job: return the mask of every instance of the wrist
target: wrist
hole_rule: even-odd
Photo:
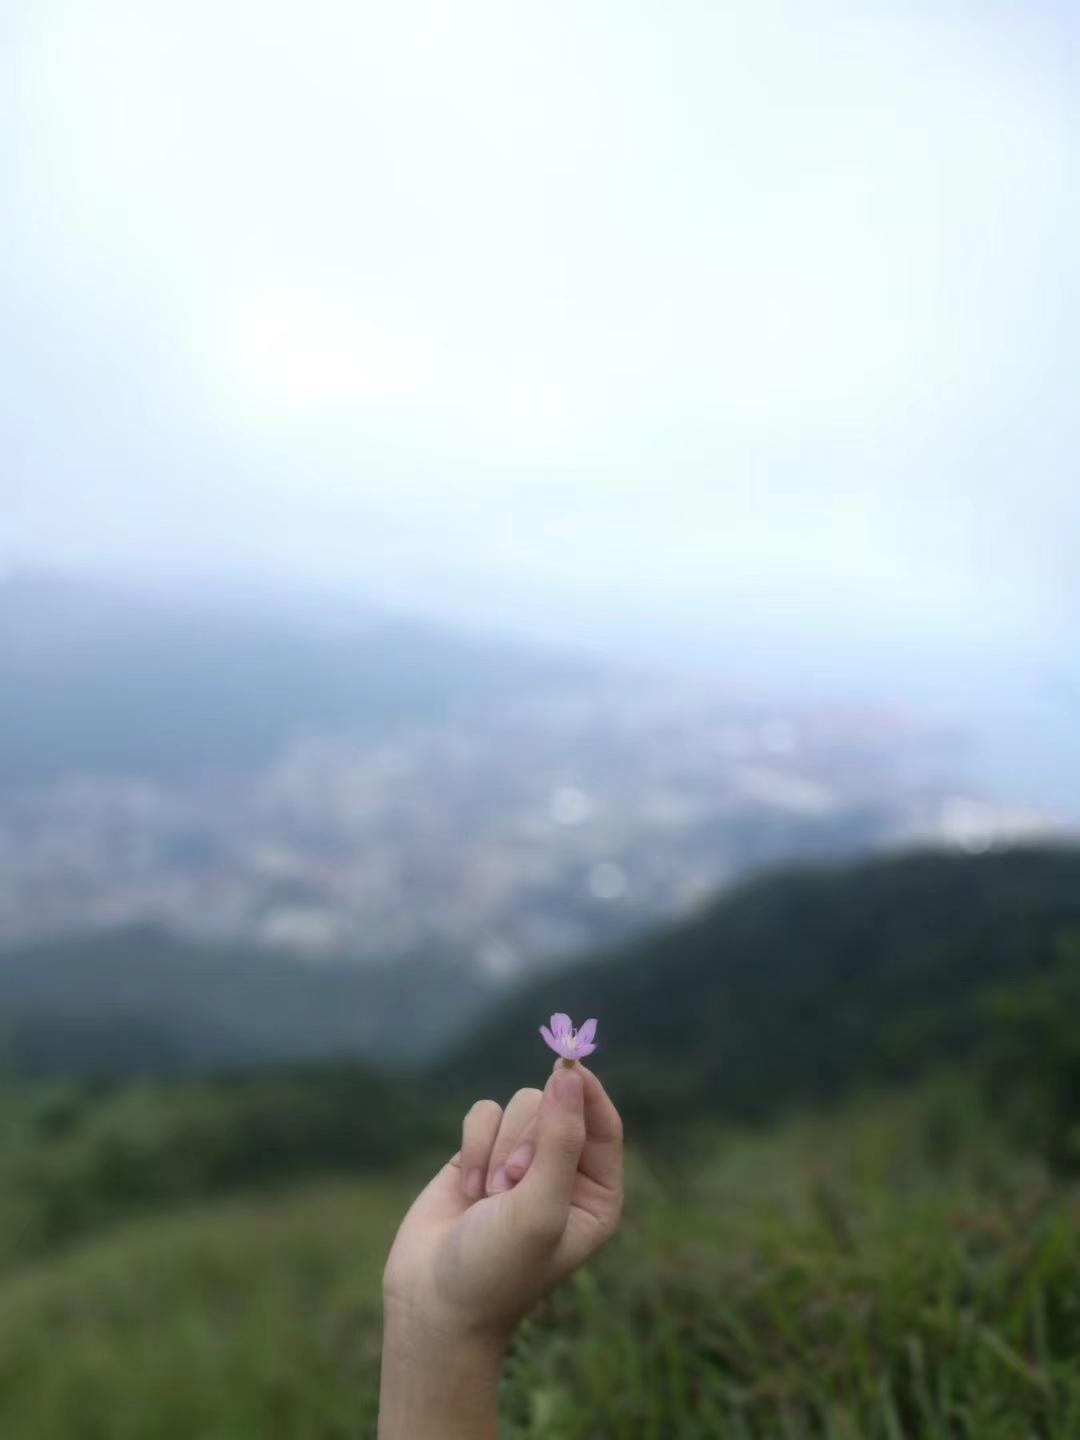
[[[451,1316],[441,1317],[420,1313],[409,1304],[384,1296],[384,1315],[383,1336],[384,1350],[405,1351],[434,1363],[442,1358],[457,1357],[479,1364],[488,1363],[500,1366],[510,1340],[512,1331],[492,1327],[484,1328],[472,1327],[456,1321]]]
[[[385,1299],[380,1407],[379,1440],[493,1440],[496,1435],[496,1402],[498,1381],[509,1336],[499,1332],[479,1331],[417,1313],[415,1308],[388,1295]]]

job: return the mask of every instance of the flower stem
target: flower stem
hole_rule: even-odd
[[[573,1068],[576,1062],[575,1061],[564,1057],[562,1060],[562,1066],[568,1069]]]

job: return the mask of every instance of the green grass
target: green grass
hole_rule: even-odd
[[[343,1065],[121,1086],[78,1082],[26,1087],[0,1095],[0,1272],[16,1257],[45,1256],[76,1239],[143,1214],[158,1213],[237,1193],[266,1192],[301,1181],[347,1174],[381,1174],[436,1145],[448,1146],[457,1130],[457,1117],[425,1100],[416,1085]]]
[[[995,1440],[1040,1436],[1063,1440],[1080,1434],[1080,1223],[1075,1197],[980,1134],[974,1141],[950,1130],[965,1108],[950,1113],[950,1094],[929,1091],[920,1106],[908,1101],[862,1105],[844,1117],[794,1125],[776,1136],[730,1141],[694,1171],[647,1181],[629,1215],[619,1250],[534,1319],[513,1362],[512,1412],[522,1435],[641,1437],[853,1438],[891,1440],[909,1436]]]
[[[373,1432],[379,1325],[379,1280],[383,1258],[407,1195],[403,1187],[373,1183],[323,1186],[296,1196],[263,1204],[235,1202],[129,1226],[55,1260],[13,1272],[0,1287],[0,1434],[35,1440],[237,1440],[241,1437],[349,1437]]]
[[[1080,1429],[1080,1213],[1076,1192],[1004,1146],[963,1089],[939,1082],[913,1097],[862,1102],[837,1115],[793,1121],[770,1135],[741,1136],[702,1131],[664,1160],[633,1156],[624,1231],[599,1261],[549,1300],[523,1328],[507,1365],[503,1401],[506,1435],[568,1440],[691,1440],[726,1436],[734,1440],[909,1440],[1074,1440]],[[298,1193],[224,1202],[133,1221],[48,1257],[13,1266],[0,1280],[0,1435],[32,1440],[327,1440],[373,1434],[379,1334],[378,1288],[383,1255],[415,1181],[402,1178],[318,1184]]]

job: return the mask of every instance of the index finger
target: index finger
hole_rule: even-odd
[[[578,1169],[605,1189],[618,1190],[622,1182],[623,1125],[617,1110],[597,1076],[578,1062],[583,1077],[586,1138]]]

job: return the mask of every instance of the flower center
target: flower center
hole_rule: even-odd
[[[570,1030],[564,1035],[564,1043],[567,1048],[571,1049],[575,1049],[578,1044],[576,1031]]]

